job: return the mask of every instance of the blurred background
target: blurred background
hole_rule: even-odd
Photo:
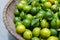
[[[5,26],[3,22],[3,10],[5,6],[9,0],[0,0],[0,40],[16,40],[8,31],[5,27]]]

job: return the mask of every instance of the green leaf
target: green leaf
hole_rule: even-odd
[[[35,19],[33,20],[32,21],[31,26],[35,25],[38,21],[39,23],[39,19]]]

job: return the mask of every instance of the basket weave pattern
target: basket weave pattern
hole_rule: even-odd
[[[5,7],[3,13],[3,20],[5,25],[7,29],[13,36],[19,40],[24,40],[26,39],[22,39],[24,38],[20,35],[16,33],[15,26],[13,21],[14,15],[14,10],[16,7],[16,3],[20,0],[10,0]]]

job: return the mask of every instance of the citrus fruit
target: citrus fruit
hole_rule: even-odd
[[[20,16],[23,20],[25,16],[25,15],[26,14],[22,11],[20,14]]]
[[[56,3],[54,4],[58,6],[59,4],[59,0],[58,1],[56,0],[55,1],[54,3]]]
[[[16,29],[17,33],[19,33],[19,34],[24,32],[26,28],[25,27],[25,26],[21,24],[17,26]]]
[[[27,14],[26,17],[26,19],[33,20],[33,16],[31,14]]]
[[[21,18],[19,17],[15,17],[14,19],[14,23],[19,22],[20,22]]]
[[[47,0],[41,0],[42,3],[47,2]]]
[[[51,8],[52,4],[49,2],[45,2],[44,5],[44,7],[49,8]]]
[[[33,32],[33,36],[38,37],[40,34],[41,29],[40,31],[41,28],[37,27],[35,29],[34,27],[32,34]]]
[[[51,9],[55,11],[58,11],[58,6],[56,5],[52,5]]]
[[[52,20],[53,18],[53,12],[49,11],[47,11],[45,15],[45,18],[48,20]]]
[[[27,19],[23,20],[23,25],[27,26],[25,27],[28,28],[29,28],[31,23],[31,21]]]
[[[36,4],[36,1],[34,1],[30,4],[33,6],[37,5]]]
[[[45,11],[41,10],[43,11],[39,11],[36,16],[36,18],[42,19],[45,15]]]
[[[20,22],[16,22],[15,26],[16,24],[16,27],[21,24],[23,23]]]
[[[60,12],[56,12],[54,15],[54,18],[58,18],[58,13]]]
[[[31,10],[31,12],[34,16],[36,14],[37,10],[37,8],[36,7],[32,7]]]
[[[17,3],[17,8],[20,10],[22,10],[24,6],[25,5],[21,3]]]
[[[54,36],[50,36],[47,40],[58,40],[58,38]]]
[[[23,8],[24,11],[29,12],[31,10],[31,6],[29,5],[25,5]]]
[[[49,2],[54,3],[56,1],[54,0],[48,0]]]
[[[21,0],[20,3],[27,5],[28,4],[27,1],[23,0]]]
[[[33,37],[32,40],[41,40],[37,37]]]
[[[49,26],[49,24],[44,18],[41,22],[41,27],[44,28],[48,28]]]
[[[29,29],[28,31],[26,30],[23,34],[23,36],[24,38],[29,40],[30,39],[32,38],[32,33]]]
[[[47,28],[43,28],[41,31],[41,37],[46,38],[50,36],[51,35],[51,31]]]
[[[14,12],[15,15],[19,15],[19,10],[17,9],[15,9]]]
[[[59,28],[60,24],[60,20],[58,19],[53,19],[51,22],[52,29],[53,28]]]

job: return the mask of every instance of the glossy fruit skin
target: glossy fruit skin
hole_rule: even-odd
[[[17,9],[15,9],[14,12],[15,15],[19,15],[19,10]]]
[[[41,8],[43,7],[39,6],[37,8],[36,6],[37,12],[38,12],[43,9]]]
[[[18,2],[17,7],[20,11],[21,10],[23,9],[24,5],[25,4],[19,3]]]
[[[48,28],[49,26],[49,24],[44,18],[41,22],[41,27],[44,28]]]
[[[16,22],[15,26],[17,27],[19,25],[23,23],[20,22]]]
[[[45,11],[41,10],[43,11],[39,11],[36,15],[36,18],[42,19],[45,15]]]
[[[51,8],[52,4],[49,2],[45,2],[44,5],[44,7],[49,8]]]
[[[58,38],[54,36],[50,36],[47,40],[58,40]]]
[[[42,3],[47,2],[47,0],[41,0]]]
[[[54,27],[56,26],[56,22],[55,21],[57,20],[52,20],[51,22],[51,26]]]
[[[36,18],[42,19],[43,18],[43,14],[38,13],[36,16]]]
[[[54,18],[60,18],[58,16],[59,14],[58,13],[60,12],[56,12],[54,15]]]
[[[23,11],[20,13],[20,16],[23,20],[25,17],[25,13]]]
[[[60,24],[60,20],[58,19],[53,19],[51,22],[52,29],[53,28],[59,28]]]
[[[25,5],[23,8],[24,11],[29,12],[31,10],[31,6],[29,5]]]
[[[31,20],[33,20],[33,16],[31,14],[27,14],[26,17],[26,19]]]
[[[19,22],[20,22],[21,18],[19,17],[15,17],[14,19],[14,23]]]
[[[57,30],[55,29],[50,29],[51,33],[52,36],[56,36],[57,34]]]
[[[37,37],[33,37],[32,40],[41,40]]]
[[[52,20],[53,18],[53,12],[47,11],[46,15],[45,16],[46,19],[48,20]]]
[[[25,5],[29,4],[27,2],[27,1],[22,0],[19,2]]]
[[[58,31],[60,31],[59,29],[60,27],[60,11],[59,4],[60,6],[59,2],[60,3],[58,0],[22,0],[18,3],[17,3],[16,7],[17,6],[14,13],[15,15],[14,21],[16,26],[15,29],[16,27],[16,31],[18,34],[22,34],[22,38],[23,36],[25,40],[58,40],[58,38],[57,38],[59,34]],[[31,31],[30,32],[30,30],[31,30]],[[51,37],[50,38],[50,36],[51,36]]]
[[[54,4],[55,2],[55,5],[59,6],[57,5],[59,5],[59,1],[55,0]]]
[[[23,25],[27,26],[25,27],[28,28],[29,28],[31,23],[31,21],[27,19],[23,20]]]
[[[51,31],[47,28],[43,28],[41,31],[41,37],[46,38],[50,36],[51,35]]]
[[[49,2],[54,3],[56,1],[54,0],[49,0]]]
[[[33,29],[33,33],[32,31],[34,37],[38,37],[40,35],[40,31],[41,31],[39,27],[37,27]]]
[[[20,34],[24,32],[26,28],[25,27],[25,26],[21,24],[17,26],[16,29],[17,33],[18,33]]]
[[[37,5],[36,4],[36,1],[34,1],[30,4],[33,6]]]
[[[41,40],[46,40],[48,39],[41,38]]]
[[[31,13],[34,15],[35,15],[37,11],[36,7],[32,7],[31,9]]]
[[[31,5],[33,6],[37,6],[35,7],[40,6],[39,2],[36,1],[32,1]]]
[[[52,5],[51,9],[54,11],[58,11],[58,6],[56,5]]]
[[[27,32],[27,30],[23,33],[23,37],[28,40],[30,40],[32,37],[32,33],[29,29]]]

